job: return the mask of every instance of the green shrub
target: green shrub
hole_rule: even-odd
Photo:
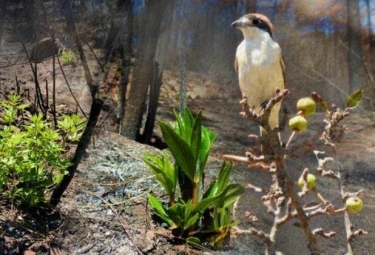
[[[63,139],[65,142],[78,142],[80,139],[84,128],[87,122],[83,119],[77,114],[73,114],[71,115],[64,115],[62,120],[57,123],[58,124],[58,128],[60,129],[62,133]]]
[[[63,176],[67,173],[66,170],[70,163],[68,159],[63,157],[65,152],[63,139],[58,130],[54,130],[49,122],[40,114],[33,115],[23,123],[24,119],[18,118],[26,105],[21,102],[19,95],[10,95],[8,101],[2,103],[1,115],[0,122],[5,125],[0,129],[0,199],[9,199],[18,205],[29,207],[35,207],[40,205],[45,202],[45,195],[49,188],[60,182]],[[68,121],[66,116],[62,121]]]
[[[173,127],[166,123],[161,121],[160,124],[164,139],[174,159],[174,162],[166,153],[159,155],[155,155],[145,154],[144,161],[165,189],[169,196],[169,202],[168,206],[163,205],[159,199],[150,194],[148,196],[151,205],[159,217],[167,223],[177,236],[188,237],[188,241],[194,242],[209,241],[217,247],[220,247],[229,230],[235,223],[231,218],[231,209],[233,204],[239,197],[244,192],[244,188],[238,184],[230,184],[229,177],[233,166],[223,163],[218,176],[217,180],[211,183],[205,192],[200,185],[203,181],[204,172],[209,153],[216,135],[201,124],[202,116],[200,112],[195,118],[189,110],[185,110],[183,117],[176,113],[176,125]],[[191,199],[185,201],[181,198],[175,199],[178,175],[179,169],[184,173],[192,184]]]
[[[69,65],[74,64],[76,60],[76,56],[74,52],[75,51],[69,50],[64,50],[61,54],[62,64],[65,65]]]

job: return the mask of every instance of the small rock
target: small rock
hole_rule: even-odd
[[[106,247],[103,243],[98,243],[93,249],[94,252],[99,252],[103,251]]]
[[[106,191],[107,190],[103,187],[98,187],[98,189],[94,194],[98,197],[102,197],[103,195]]]
[[[121,247],[117,250],[118,254],[135,254],[135,253],[132,248],[128,245],[125,245]]]
[[[80,248],[76,251],[76,254],[82,254],[86,253],[91,250],[93,246],[92,244],[89,244]]]
[[[60,39],[56,38],[53,42],[52,38],[48,37],[37,42],[35,46],[32,49],[32,51],[30,57],[31,61],[35,63],[39,63],[46,59],[51,57],[59,52],[59,51],[64,49],[64,47],[61,42]]]
[[[37,253],[29,250],[26,250],[24,253],[24,255],[34,255]]]

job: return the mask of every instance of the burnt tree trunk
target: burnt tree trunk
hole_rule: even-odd
[[[362,50],[361,43],[361,37],[360,30],[361,32],[360,15],[358,1],[354,0],[347,0],[347,28],[348,46],[349,50],[348,53],[349,75],[349,92],[364,88],[364,77],[365,71],[364,67]]]
[[[63,194],[69,185],[74,176],[79,164],[81,161],[90,142],[92,136],[103,105],[103,101],[99,99],[94,99],[91,106],[90,113],[86,127],[78,144],[72,161],[72,165],[67,168],[68,174],[64,176],[61,182],[57,185],[53,191],[52,196],[51,194],[50,204],[55,207],[60,201]]]
[[[29,1],[24,1],[24,5],[26,10],[25,15],[25,19],[26,23],[25,28],[25,32],[27,31],[26,37],[26,41],[33,41],[38,38],[37,37],[37,25],[38,9],[35,5],[35,0],[27,0]]]
[[[366,97],[372,99],[368,102],[371,109],[375,108],[375,79],[374,75],[375,69],[375,38],[372,33],[372,12],[370,0],[366,0],[366,27],[367,32],[366,34],[364,50],[364,59],[365,57],[364,63],[366,70],[367,78],[365,83],[369,85],[369,89],[366,92]]]
[[[145,7],[142,12],[134,16],[134,21],[137,27],[136,36],[138,40],[136,59],[131,86],[130,88],[129,97],[126,103],[124,117],[121,121],[121,127],[120,134],[134,140],[138,140],[140,137],[140,130],[142,122],[142,118],[144,113],[148,90],[153,71],[153,63],[155,56],[161,22],[167,1],[165,0],[158,1],[146,0]]]
[[[142,134],[141,142],[143,143],[150,144],[153,132],[156,115],[157,111],[157,107],[159,102],[160,89],[162,84],[162,74],[163,72],[160,67],[159,63],[156,60],[154,63],[153,70],[153,74],[151,78],[152,78],[150,82],[150,95],[149,99],[147,116],[143,133]]]
[[[130,0],[127,6],[127,11],[128,13],[126,21],[126,26],[125,39],[122,45],[122,62],[121,77],[119,87],[119,107],[118,111],[119,121],[123,119],[125,111],[125,106],[127,86],[129,82],[129,77],[130,71],[132,66],[131,59],[133,52],[133,29],[134,23],[133,4]]]
[[[375,38],[372,33],[372,20],[371,22],[372,15],[372,11],[370,2],[371,2],[370,0],[366,0],[366,12],[368,35],[368,39],[371,55],[371,61],[370,66],[371,64],[371,70],[375,70]]]
[[[1,46],[2,38],[3,34],[4,26],[6,11],[6,5],[7,1],[5,0],[4,0],[0,2],[0,44]]]
[[[74,40],[75,43],[78,50],[84,71],[84,75],[88,86],[90,90],[91,96],[94,99],[98,89],[98,86],[93,84],[92,78],[86,58],[84,52],[82,44],[76,28],[73,16],[72,7],[71,9],[72,1],[70,0],[62,0],[62,4],[64,12],[64,17],[65,15],[68,30],[72,32]]]

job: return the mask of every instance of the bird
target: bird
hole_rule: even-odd
[[[232,23],[233,27],[239,29],[242,33],[244,38],[237,48],[235,58],[235,68],[238,73],[238,77],[239,85],[242,95],[247,97],[249,105],[259,112],[267,105],[268,101],[276,95],[276,89],[284,90],[285,86],[285,68],[279,44],[273,39],[273,25],[265,15],[257,13],[251,13],[243,16]],[[279,114],[281,106],[281,102],[279,102],[272,107],[269,119],[269,123],[271,130],[275,129],[279,124]],[[266,131],[261,127],[261,136],[265,136]]]

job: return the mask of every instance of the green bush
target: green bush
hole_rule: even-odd
[[[71,115],[64,115],[62,120],[57,123],[58,127],[60,130],[62,134],[64,142],[78,142],[80,139],[84,128],[86,124],[86,121],[81,118],[78,114],[73,114]]]
[[[201,124],[202,116],[200,112],[195,118],[189,110],[185,110],[183,117],[176,113],[176,125],[173,127],[166,123],[161,121],[160,124],[164,139],[175,161],[172,161],[168,154],[155,155],[145,154],[144,161],[165,189],[169,196],[169,202],[168,206],[163,205],[159,199],[150,194],[148,196],[151,205],[159,217],[167,223],[177,236],[188,237],[188,241],[194,242],[209,241],[217,247],[220,247],[229,230],[235,223],[231,218],[231,209],[233,204],[239,197],[244,192],[244,188],[238,184],[231,184],[229,178],[233,166],[223,163],[218,176],[217,180],[211,183],[205,192],[200,185],[203,181],[204,172],[209,153],[216,135]],[[178,175],[180,170],[184,173],[192,184],[191,199],[185,201],[181,198],[175,199]]]
[[[75,51],[69,50],[64,50],[61,54],[62,64],[65,65],[69,65],[74,64],[76,60],[76,56],[74,52]]]
[[[19,205],[27,207],[35,207],[40,205],[45,202],[45,195],[49,188],[60,182],[63,176],[67,173],[66,170],[70,163],[68,159],[64,157],[64,142],[58,130],[54,130],[49,122],[45,120],[41,114],[33,115],[26,121],[18,117],[26,115],[20,113],[27,106],[21,102],[19,95],[10,95],[8,101],[2,103],[1,115],[0,122],[5,125],[0,129],[0,199],[8,199]],[[66,116],[62,121],[66,121]]]

